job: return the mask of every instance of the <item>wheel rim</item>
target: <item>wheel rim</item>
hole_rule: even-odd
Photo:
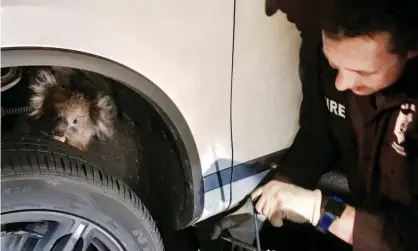
[[[24,211],[2,214],[1,225],[1,250],[26,251],[98,251],[108,251],[112,250],[121,251],[125,250],[114,237],[97,224],[85,219],[71,215],[57,212],[47,211]]]

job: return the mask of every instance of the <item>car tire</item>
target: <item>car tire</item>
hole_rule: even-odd
[[[108,236],[122,250],[134,251],[138,250],[155,251],[164,250],[161,238],[154,222],[149,213],[140,200],[124,182],[106,173],[106,166],[98,166],[97,162],[86,153],[60,142],[51,139],[31,137],[3,136],[1,154],[1,178],[2,197],[1,204],[2,226],[2,243],[6,230],[4,220],[14,214],[33,214],[37,212],[47,213],[48,221],[52,219],[57,215],[68,217],[79,223],[83,221],[84,225],[98,227],[95,233],[106,233],[99,236]],[[58,244],[54,240],[49,242],[48,250],[56,250]],[[77,239],[78,245],[87,245],[87,241],[82,236]],[[70,232],[65,234],[72,236]],[[56,246],[51,246],[52,242]]]

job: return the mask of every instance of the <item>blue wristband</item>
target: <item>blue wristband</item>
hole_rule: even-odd
[[[326,233],[331,225],[336,219],[340,217],[345,209],[346,205],[342,199],[338,197],[334,196],[330,196],[332,197],[327,197],[323,198],[323,202],[321,206],[321,211],[323,212],[320,218],[316,227],[319,231]]]
[[[328,232],[328,230],[329,228],[336,218],[336,217],[331,214],[325,211],[318,222],[317,226],[316,226],[318,230],[324,233]]]

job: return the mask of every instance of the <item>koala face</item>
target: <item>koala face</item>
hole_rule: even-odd
[[[79,85],[74,85],[70,78],[74,72],[63,69],[56,68],[53,72],[47,69],[39,70],[32,80],[29,88],[34,92],[29,102],[33,110],[29,115],[34,119],[37,120],[42,124],[42,130],[52,131],[53,137],[57,140],[67,143],[82,150],[87,150],[94,136],[101,140],[105,140],[113,136],[114,122],[117,114],[116,107],[110,96],[96,90],[92,90],[88,88],[80,88],[80,86],[87,87],[90,83],[86,80]],[[41,131],[47,136],[47,132]]]
[[[90,103],[82,94],[76,94],[62,102],[54,104],[57,116],[55,122],[53,133],[55,139],[64,142],[83,150],[87,149],[95,133],[95,127],[90,115]]]

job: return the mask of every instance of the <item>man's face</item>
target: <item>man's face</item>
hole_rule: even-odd
[[[369,95],[379,91],[393,84],[401,75],[407,59],[391,52],[390,49],[390,36],[386,33],[379,33],[372,37],[364,36],[353,38],[332,39],[323,34],[323,51],[331,67],[339,71],[335,83],[337,90],[342,91],[349,90],[358,95]]]

